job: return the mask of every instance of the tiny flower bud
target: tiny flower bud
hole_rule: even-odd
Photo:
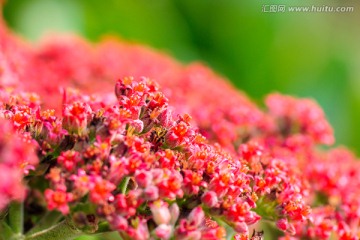
[[[144,124],[143,121],[142,121],[138,119],[137,120],[133,120],[130,124],[133,128],[134,126],[134,129],[136,133],[140,133],[142,132],[144,128]]]
[[[144,199],[150,201],[155,200],[159,198],[159,191],[157,187],[155,186],[151,186],[147,187],[144,191]]]
[[[290,235],[295,235],[296,231],[296,230],[293,224],[290,223],[289,222],[286,230],[286,234],[287,233]]]
[[[124,217],[120,216],[115,216],[114,218],[110,220],[111,224],[114,228],[115,230],[122,231],[126,230],[128,227],[128,222]]]
[[[205,215],[201,207],[197,207],[193,209],[190,213],[188,219],[189,217],[189,220],[193,222],[195,226],[199,226],[205,219]]]
[[[158,119],[161,125],[165,127],[169,127],[173,124],[172,117],[172,111],[168,109],[164,111],[158,116]]]
[[[89,105],[83,102],[76,102],[74,103],[65,105],[63,111],[63,127],[71,133],[79,135],[82,135],[86,134],[87,128],[86,130],[87,125],[91,118],[91,114],[92,110]]]
[[[170,225],[164,224],[160,224],[155,230],[155,234],[158,238],[163,239],[165,240],[170,238],[171,236],[172,230],[172,226]]]
[[[248,212],[247,217],[246,215],[245,222],[249,225],[250,225],[254,224],[259,221],[261,217],[254,212],[250,212],[252,211]]]
[[[234,226],[234,230],[239,233],[242,234],[247,234],[249,230],[247,224],[244,222],[236,222]]]
[[[212,191],[209,191],[203,194],[201,199],[203,203],[209,207],[215,207],[218,202],[218,199],[216,193]]]
[[[160,200],[156,201],[150,206],[151,211],[153,215],[153,219],[157,225],[163,224],[167,224],[170,222],[171,218],[170,212],[168,207],[167,203],[164,202]]]
[[[173,225],[175,224],[180,214],[180,210],[177,204],[175,203],[173,203],[169,208],[170,213],[171,217],[171,219],[170,223]]]
[[[152,179],[152,174],[150,172],[141,170],[137,170],[135,173],[135,180],[139,187],[146,188],[151,183]]]
[[[182,238],[182,240],[201,240],[201,238],[202,234],[201,234],[200,230],[195,230],[197,231],[193,231],[189,233],[186,237]]]
[[[115,86],[115,93],[118,99],[119,97],[119,99],[123,96],[128,94],[132,89],[131,85],[133,81],[133,78],[131,77],[125,77],[125,78],[118,80],[118,81]]]
[[[280,230],[285,231],[286,231],[288,227],[288,223],[286,219],[281,219],[277,221],[276,224],[276,225]]]

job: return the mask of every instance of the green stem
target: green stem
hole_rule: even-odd
[[[82,231],[76,228],[76,227],[73,222],[69,219],[65,219],[65,220],[49,228],[35,233],[25,235],[25,240],[71,240],[81,235],[82,235]]]
[[[223,217],[214,217],[213,215],[213,219],[221,226],[225,228],[226,232],[226,240],[232,240],[234,236],[236,233],[234,229],[230,225]]]
[[[23,213],[24,215],[23,207],[23,203],[16,202],[12,202],[9,209],[9,224],[11,228],[12,228],[14,233],[18,234],[22,234],[23,232],[23,220],[24,218]]]
[[[62,217],[62,214],[59,212],[55,211],[51,211],[46,213],[34,227],[27,232],[27,235],[29,235],[43,230],[49,228],[59,222]]]

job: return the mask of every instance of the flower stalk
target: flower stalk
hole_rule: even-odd
[[[24,211],[24,203],[14,202],[10,205],[9,212],[9,224],[15,234],[21,234],[23,233]]]

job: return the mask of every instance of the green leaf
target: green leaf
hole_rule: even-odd
[[[0,240],[7,240],[11,239],[14,235],[14,233],[10,227],[10,226],[5,223],[6,222],[2,221],[0,223]]]
[[[59,221],[62,217],[62,215],[60,212],[54,211],[50,211],[46,213],[34,227],[27,232],[27,234],[31,234],[48,228],[54,225],[59,222]]]
[[[126,194],[128,184],[129,184],[130,177],[124,177],[120,184],[119,183],[119,187],[118,187],[121,191],[122,194]]]
[[[8,212],[9,210],[7,206],[6,208],[0,211],[0,221],[1,221],[6,218],[7,214],[8,216]]]
[[[41,231],[30,234],[26,234],[25,236],[25,240],[72,240],[79,236],[83,235],[82,231],[77,228],[71,220],[72,219],[68,218],[63,221],[53,226],[48,228]]]

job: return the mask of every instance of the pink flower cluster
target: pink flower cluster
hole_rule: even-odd
[[[35,169],[38,159],[35,152],[36,146],[36,142],[31,137],[29,132],[20,131],[18,134],[15,129],[22,129],[27,122],[30,121],[30,112],[33,111],[32,107],[36,98],[34,95],[16,95],[10,90],[0,90],[0,103],[8,102],[10,104],[17,104],[15,105],[4,105],[0,106],[0,171],[1,175],[0,186],[0,209],[4,208],[10,201],[15,200],[20,201],[24,200],[26,191],[23,179],[30,171]],[[11,118],[11,122],[4,119],[5,118]]]
[[[124,239],[224,239],[233,233],[236,239],[255,239],[261,235],[262,223],[283,231],[283,239],[327,239],[331,236],[341,239],[358,239],[360,235],[360,173],[357,160],[347,149],[320,150],[319,145],[331,145],[334,141],[333,132],[321,109],[314,101],[276,94],[270,95],[265,99],[267,110],[260,109],[245,96],[206,67],[198,63],[184,66],[163,55],[141,46],[112,40],[106,40],[94,46],[78,38],[53,38],[36,48],[26,45],[0,25],[0,86],[0,158],[0,170],[6,174],[0,177],[0,210],[10,202],[37,198],[38,207],[47,211],[57,211],[72,218],[76,226],[86,233],[97,233],[104,224],[111,230],[117,230]],[[35,217],[30,219],[28,224],[36,226]],[[43,99],[42,104],[37,95],[26,92],[36,92]],[[30,190],[25,199],[26,185]],[[95,228],[85,228],[90,224],[95,224]]]

